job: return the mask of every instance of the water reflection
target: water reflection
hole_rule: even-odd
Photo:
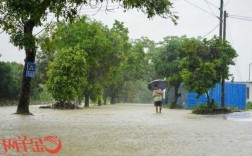
[[[225,116],[225,119],[235,121],[252,121],[252,111],[247,111],[249,112],[237,112],[229,114]]]

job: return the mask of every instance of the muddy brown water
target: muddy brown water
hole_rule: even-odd
[[[9,147],[8,151],[4,153],[3,140],[12,140],[25,136],[29,138],[42,138],[46,136],[57,136],[62,143],[62,149],[55,155],[60,156],[252,156],[252,121],[242,121],[228,120],[228,115],[194,115],[188,110],[175,110],[163,109],[162,114],[156,114],[153,105],[141,104],[120,104],[97,107],[95,106],[87,109],[77,110],[62,110],[40,109],[36,106],[30,106],[30,111],[35,115],[31,116],[15,115],[16,107],[0,107],[0,155],[7,156],[30,156],[51,155],[46,152],[35,152],[30,149],[26,152],[22,148],[18,153],[15,148]]]

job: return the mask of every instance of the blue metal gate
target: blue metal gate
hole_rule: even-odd
[[[235,107],[239,109],[244,110],[246,107],[246,86],[245,84],[231,83],[225,83],[225,106],[228,107]],[[191,92],[189,92],[187,96],[187,109],[191,109],[194,106],[196,106],[200,104],[205,103],[207,102],[207,98],[206,95],[203,95],[196,99],[197,93]],[[219,107],[221,104],[221,85],[219,84],[218,83],[215,87],[215,88],[209,90],[210,95],[211,99],[214,99],[218,104]]]

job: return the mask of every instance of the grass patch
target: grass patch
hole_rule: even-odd
[[[252,108],[252,102],[248,101],[250,102],[247,102],[247,107],[246,108],[247,110],[251,110]]]
[[[235,107],[219,108],[217,104],[218,103],[212,103],[210,106],[204,103],[193,107],[192,109],[192,113],[195,114],[222,114],[234,112],[240,112],[240,110],[239,109]]]
[[[170,108],[171,104],[168,103],[168,104],[163,105],[164,108]]]

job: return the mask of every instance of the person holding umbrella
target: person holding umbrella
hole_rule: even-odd
[[[156,108],[156,113],[161,113],[162,109],[162,103],[163,91],[162,93],[161,89],[159,89],[157,84],[155,84],[153,89],[153,93],[152,93],[154,100],[154,105]],[[158,110],[159,107],[159,112]]]

